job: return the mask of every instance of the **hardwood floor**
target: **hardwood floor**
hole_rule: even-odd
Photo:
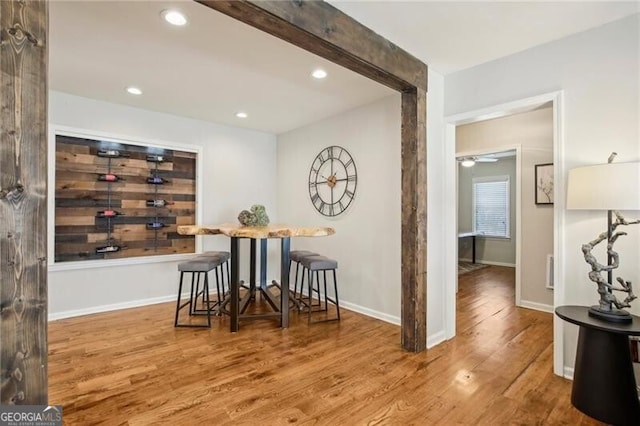
[[[570,405],[570,382],[552,374],[552,314],[513,307],[514,281],[512,269],[494,266],[461,276],[458,301],[458,337],[418,355],[400,350],[400,327],[344,310],[342,322],[307,325],[305,315],[292,314],[291,328],[282,331],[273,321],[242,322],[240,333],[229,334],[227,318],[215,319],[212,329],[173,329],[174,303],[164,304],[56,321],[49,324],[49,403],[63,405],[65,425],[113,424],[148,425],[242,424],[251,425],[306,424],[329,425],[383,424],[406,425],[456,424],[583,425],[597,424]]]

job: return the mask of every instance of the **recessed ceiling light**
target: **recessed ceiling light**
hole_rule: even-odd
[[[136,95],[140,95],[142,94],[142,90],[140,88],[132,86],[128,87],[127,86],[126,90],[129,94]]]
[[[249,115],[245,112],[239,111],[241,112],[237,112],[236,115],[237,118],[247,118],[248,116]]]
[[[318,79],[323,79],[327,77],[327,73],[325,70],[321,69],[317,69],[313,71],[311,75],[315,78]]]
[[[471,167],[475,165],[475,160],[471,158],[467,158],[462,161],[461,164],[464,167]]]
[[[173,25],[178,26],[183,26],[187,24],[187,19],[185,15],[178,11],[174,10],[164,10],[160,13],[164,20]]]

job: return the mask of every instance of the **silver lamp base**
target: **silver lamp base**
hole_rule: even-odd
[[[612,308],[611,310],[603,310],[598,305],[589,307],[588,315],[592,317],[597,318],[601,320],[609,322],[622,323],[632,323],[632,316],[627,311],[619,309]]]

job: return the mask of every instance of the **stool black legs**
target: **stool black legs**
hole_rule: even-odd
[[[308,324],[315,323],[333,321],[340,321],[340,312],[338,298],[338,293],[336,273],[336,269],[330,269],[333,271],[334,299],[329,297],[327,291],[327,270],[316,270],[308,269]],[[336,317],[332,318],[327,318],[320,320],[312,320],[312,313],[317,312],[324,312],[328,313],[329,302],[336,306]],[[324,294],[322,295],[320,291],[320,279],[319,272],[322,271]],[[318,296],[318,304],[313,305],[313,295],[314,291]],[[315,273],[315,283],[318,287],[314,286],[314,271]],[[313,309],[314,307],[318,307],[318,309]],[[323,305],[323,298],[324,300],[324,308]]]
[[[207,324],[178,323],[180,309],[181,310],[188,306],[190,316],[194,315],[196,311],[195,306],[196,300],[198,296],[198,287],[200,279],[199,274],[205,273],[203,293],[206,307],[210,306],[209,291],[209,284],[207,272],[198,272],[180,271],[180,280],[176,308],[174,323],[174,327],[211,327],[211,319],[210,310],[206,308]],[[185,272],[191,273],[191,281],[190,296],[188,300],[181,303],[181,298],[183,285],[183,281]],[[196,280],[196,274],[198,274],[197,281]]]

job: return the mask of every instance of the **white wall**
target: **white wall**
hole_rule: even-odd
[[[201,223],[210,224],[235,221],[240,210],[249,208],[253,204],[264,204],[272,221],[278,221],[276,198],[276,141],[273,135],[205,122],[87,99],[56,92],[50,92],[49,115],[50,125],[60,125],[115,135],[133,140],[137,138],[192,145],[202,148],[203,175],[198,177],[203,188]],[[176,299],[178,277],[176,260],[159,263],[101,267],[73,270],[57,270],[55,265],[49,273],[49,317],[56,318]],[[229,240],[223,236],[202,237],[204,250],[229,250]],[[278,275],[278,258],[272,255],[279,249],[275,246],[270,248],[269,277]],[[50,157],[54,155],[54,150],[50,149]],[[54,258],[50,252],[50,262]]]
[[[447,116],[488,107],[558,90],[563,90],[562,135],[563,145],[558,153],[560,175],[556,182],[565,182],[567,170],[580,165],[605,163],[611,151],[618,151],[620,161],[640,161],[639,96],[640,33],[639,14],[607,25],[447,76],[445,80],[445,115]],[[580,245],[605,230],[604,212],[561,211],[561,220],[566,226],[558,230],[560,255],[565,264],[558,265],[561,283],[556,283],[556,291],[562,289],[556,300],[561,304],[592,305],[598,300],[595,285],[587,279],[588,268],[580,252]],[[625,240],[616,243],[622,258],[619,273],[636,283],[640,281],[640,230],[636,226]],[[577,331],[575,326],[562,324],[564,332],[564,366],[573,367],[575,354]],[[564,194],[564,187],[556,187],[556,208],[564,208],[564,200],[558,200],[558,194]],[[631,311],[637,315],[640,311],[640,305],[636,302]],[[628,216],[638,216],[637,212]]]
[[[447,158],[444,129],[444,77],[430,69],[428,74],[429,84],[427,103],[427,177],[428,183],[427,200],[428,204],[427,219],[427,348],[432,346],[446,339],[446,326],[445,312],[446,299],[445,284],[458,276],[457,271],[445,269],[447,255],[455,256],[454,247],[445,247],[446,240],[445,236],[447,231],[444,227],[446,214],[447,198],[455,205],[455,198],[447,196],[445,192],[446,179],[442,177],[442,166]]]
[[[332,226],[337,234],[326,238],[294,239],[292,249],[310,249],[336,259],[339,263],[338,278],[341,304],[349,308],[396,324],[400,324],[401,276],[401,164],[400,134],[400,94],[278,136],[278,210],[282,221],[303,225]],[[355,199],[345,213],[333,218],[324,217],[315,210],[309,198],[308,187],[309,168],[313,159],[324,148],[331,145],[342,146],[350,152],[356,162],[358,173],[358,185]],[[442,184],[432,165],[441,163],[444,156],[442,133],[443,78],[437,74],[429,72],[428,122],[428,157],[429,198],[432,214],[428,217],[429,253],[439,253],[435,248],[441,242],[441,214]],[[434,255],[428,257],[428,341],[429,347],[444,338],[442,262]]]
[[[516,157],[501,158],[497,163],[482,163],[478,162],[472,167],[463,167],[459,164],[458,195],[458,232],[468,232],[473,230],[473,179],[479,177],[502,176],[509,176],[509,186],[510,190],[509,197],[509,211],[510,215],[509,222],[509,238],[476,237],[476,261],[480,263],[495,264],[515,267],[516,261]],[[458,254],[459,258],[469,261],[472,259],[472,238],[460,238]]]
[[[297,238],[292,241],[292,249],[309,249],[336,259],[339,263],[338,273],[340,301],[343,305],[397,323],[400,315],[400,262],[401,258],[400,183],[400,95],[394,95],[383,100],[278,136],[278,208],[282,222],[312,226],[332,226],[336,231],[335,235],[324,238]],[[321,150],[330,145],[338,145],[349,151],[357,166],[358,178],[355,198],[346,211],[335,218],[327,218],[316,211],[310,200],[308,189],[308,176],[312,161]]]

